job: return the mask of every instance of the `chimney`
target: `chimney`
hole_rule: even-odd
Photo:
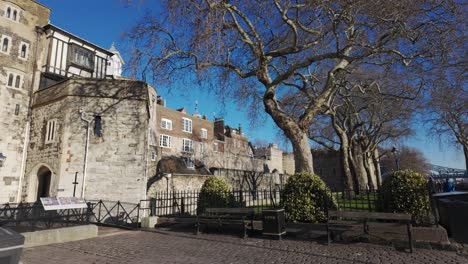
[[[216,118],[214,122],[214,131],[216,135],[219,134],[224,134],[224,119],[220,118]]]
[[[239,131],[239,135],[242,135],[242,129],[241,124],[239,124],[238,131]]]

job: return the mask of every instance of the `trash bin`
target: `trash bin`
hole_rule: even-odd
[[[284,209],[263,209],[262,212],[263,231],[263,235],[272,236],[278,237],[280,240],[282,235],[286,234],[285,223],[285,213]]]
[[[445,201],[446,212],[447,214],[447,231],[450,235],[456,241],[460,243],[467,244],[468,242],[468,228],[465,227],[468,222],[468,202],[458,201]],[[441,199],[441,203],[442,201],[445,199]]]
[[[21,255],[24,244],[24,236],[8,228],[0,227],[0,263],[4,264],[18,264],[20,260]]]

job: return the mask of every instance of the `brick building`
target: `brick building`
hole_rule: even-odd
[[[81,197],[88,199],[120,200],[128,202],[136,202],[147,197],[149,190],[164,190],[167,185],[162,183],[161,178],[164,173],[169,173],[170,164],[159,164],[166,161],[180,167],[173,171],[179,175],[173,178],[171,184],[179,189],[197,189],[210,174],[222,175],[236,181],[237,173],[249,171],[284,174],[287,166],[283,166],[285,156],[273,144],[260,155],[255,156],[255,150],[250,144],[241,127],[235,128],[225,125],[223,119],[210,120],[196,111],[191,115],[184,109],[175,110],[167,108],[154,88],[143,82],[120,77],[124,60],[113,44],[110,49],[103,48],[49,23],[50,9],[32,0],[0,0],[0,203],[27,201],[32,202],[43,196]]]

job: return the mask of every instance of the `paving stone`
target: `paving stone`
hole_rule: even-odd
[[[119,233],[114,235],[67,243],[31,248],[24,250],[21,261],[25,264],[60,263],[157,263],[201,263],[205,264],[216,263],[253,263],[257,264],[268,263],[368,263],[408,263],[412,264],[427,263],[468,263],[468,258],[462,255],[458,255],[454,252],[436,250],[418,249],[412,254],[396,250],[391,247],[372,245],[364,243],[356,243],[346,244],[334,243],[328,246],[321,241],[309,241],[289,239],[277,240],[270,240],[259,237],[251,237],[243,239],[236,236],[217,233],[201,234],[197,236],[190,232],[179,232],[167,230],[151,232],[140,231]]]

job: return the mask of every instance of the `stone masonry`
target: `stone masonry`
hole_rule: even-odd
[[[23,200],[35,202],[37,190],[38,173],[44,166],[52,172],[50,187],[50,196],[72,196],[74,176],[78,172],[77,196],[81,197],[84,171],[84,156],[86,144],[86,123],[80,118],[80,109],[85,113],[84,118],[91,120],[84,195],[85,199],[119,200],[129,202],[136,202],[145,198],[146,176],[150,161],[149,154],[149,140],[151,121],[150,112],[154,112],[154,106],[149,103],[155,92],[153,88],[142,82],[126,80],[94,80],[78,78],[71,79],[35,93],[35,101],[32,112],[31,137],[26,168],[26,183],[23,187]],[[56,136],[53,142],[46,143],[46,123],[51,120],[56,120]],[[96,116],[101,118],[101,135],[96,134]]]
[[[9,1],[0,1],[0,129],[0,151],[6,158],[4,164],[0,168],[0,203],[17,202],[19,185],[22,177],[25,157],[25,147],[27,143],[28,111],[31,99],[30,94],[38,87],[39,77],[39,67],[45,52],[43,35],[39,27],[46,25],[49,19],[50,9],[34,1],[16,0]],[[3,51],[4,38],[8,39],[8,47]],[[25,53],[21,56],[21,49],[24,44],[26,48]],[[13,77],[11,85],[9,85],[9,75]],[[9,18],[6,12],[10,9]]]

